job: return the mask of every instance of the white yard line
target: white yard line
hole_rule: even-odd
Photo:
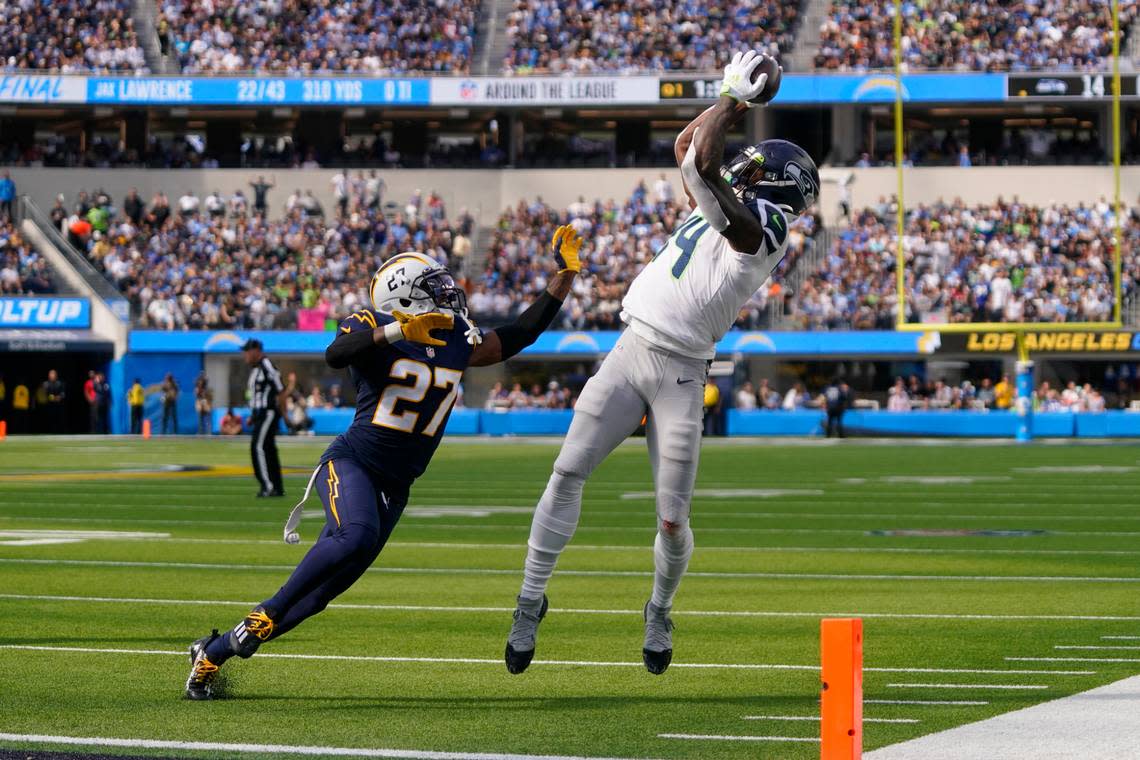
[[[77,737],[31,734],[0,733],[0,741],[27,744],[40,744],[91,747],[111,747],[141,749],[185,750],[201,752],[218,752],[267,755],[306,755],[386,758],[405,760],[622,760],[617,758],[473,752],[445,752],[422,750],[313,746],[297,746],[274,744],[232,743],[97,737]]]
[[[1057,645],[1053,648],[1060,650],[1124,650],[1135,651],[1140,650],[1140,646],[1126,645]]]
[[[805,743],[820,743],[820,738],[814,738],[773,736],[711,735],[676,733],[662,733],[657,735],[658,738],[669,739],[703,741],[727,741]]]
[[[805,553],[961,555],[1119,556],[1140,556],[1140,550],[1098,550],[970,548],[888,547],[737,546],[707,546],[702,544],[699,552],[749,553]],[[105,531],[112,540],[145,541],[180,544],[283,545],[282,541],[270,539],[198,538],[172,537],[168,534],[133,534]],[[386,544],[386,549],[408,548],[413,549],[492,549],[518,552],[526,544],[512,543],[422,541],[393,541]],[[633,545],[574,545],[574,551],[625,552],[649,553],[653,548],[650,543]],[[1069,535],[1064,533],[1051,532],[1051,535]]]
[[[759,715],[757,716],[742,716],[743,720],[798,721],[810,721],[819,722],[820,716],[785,716]],[[874,718],[862,717],[863,723],[904,724],[913,724],[921,722],[919,719],[903,718]]]
[[[290,659],[346,661],[423,663],[478,664],[501,664],[501,659],[479,658],[447,658],[347,655],[329,655],[262,653],[259,657]],[[1012,670],[986,670],[888,667],[873,667],[863,669],[870,672],[901,673],[1012,675],[1094,675],[1096,671]],[[0,650],[47,651],[70,653],[103,654],[185,655],[185,651],[147,649],[103,648],[5,644],[0,646]],[[674,663],[672,667],[697,669],[818,671],[820,666],[813,664],[731,663]],[[641,662],[558,660],[535,660],[537,664],[597,667],[643,667]]]
[[[1122,635],[1116,636],[1110,635],[1108,636],[1102,636],[1101,639],[1106,640],[1140,640],[1140,636],[1134,636]]]
[[[842,611],[805,612],[795,611],[744,611],[676,610],[671,614],[686,616],[721,617],[793,618],[854,617],[889,619],[974,620],[1109,621],[1140,621],[1140,617],[1127,617],[1027,615],[1009,615],[934,613],[877,613]],[[140,604],[210,605],[251,606],[257,602],[229,600],[179,600],[146,598],[16,594],[0,594],[0,599],[43,601],[62,601]],[[515,608],[503,606],[422,605],[332,603],[329,608],[371,610],[511,613]],[[575,614],[620,615],[643,615],[643,610],[636,609],[559,608],[555,612]]]
[[[1092,576],[1013,576],[991,575],[941,575],[796,573],[705,572],[687,572],[686,578],[833,580],[856,581],[1012,582],[1136,583],[1140,585],[1140,577]],[[167,562],[25,558],[0,558],[0,563],[19,564],[200,569],[290,571],[295,568],[291,565]],[[517,569],[372,567],[366,572],[396,574],[501,575],[518,575]],[[641,577],[652,576],[652,572],[642,571],[600,570],[559,570],[561,576],[598,577]]]
[[[338,661],[357,662],[490,665],[503,666],[501,658],[451,658],[386,656],[262,653],[257,657],[293,660]],[[37,651],[89,654],[150,655],[186,657],[186,651],[145,649],[70,647],[31,645],[0,645],[0,650]],[[742,663],[684,663],[672,662],[672,668],[723,670],[805,670],[818,671],[818,665],[777,665]],[[605,668],[644,668],[643,662],[554,660],[534,660],[535,665],[558,665]]]
[[[1051,688],[1047,685],[1009,684],[986,684],[938,683],[888,683],[887,688],[911,688],[934,689],[964,689],[1003,690],[1043,690]]]
[[[279,521],[230,520],[187,520],[144,518],[113,518],[91,517],[76,518],[46,517],[39,515],[0,515],[0,520],[13,521],[24,521],[39,524],[46,522],[71,523],[109,523],[208,526],[238,527],[261,526],[281,527]],[[756,534],[769,534],[778,535],[801,534],[813,535],[828,534],[865,535],[867,529],[810,528],[715,528],[702,526],[699,533]],[[415,527],[470,532],[474,530],[509,531],[529,531],[530,526],[525,524],[446,524],[433,522],[415,523]],[[578,533],[598,532],[603,533],[635,533],[652,536],[653,526],[638,527],[626,526],[602,526],[586,525],[577,527]],[[1140,531],[1067,531],[1049,530],[1049,536],[1140,537]],[[926,519],[951,517],[944,515],[902,516],[898,519]],[[1008,522],[1011,518],[1007,517],[995,518]]]
[[[1005,657],[1005,661],[1032,662],[1077,662],[1100,663],[1140,663],[1140,658],[1099,658],[1077,657]]]
[[[864,704],[914,705],[933,706],[981,706],[988,705],[989,701],[971,700],[901,700],[879,699],[863,699]]]

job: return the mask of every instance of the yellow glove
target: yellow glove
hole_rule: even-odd
[[[579,256],[579,251],[583,241],[572,226],[568,224],[560,227],[555,231],[552,241],[552,248],[557,263],[560,268],[559,273],[570,271],[576,274],[581,271],[581,262]]]
[[[412,315],[394,310],[392,313],[400,325],[404,339],[410,342],[434,346],[445,346],[446,342],[431,336],[432,331],[441,329],[448,330],[452,329],[454,325],[454,318],[450,315],[434,312],[417,315]]]

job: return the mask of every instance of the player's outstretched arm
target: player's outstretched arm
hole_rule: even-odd
[[[497,328],[486,335],[481,343],[474,349],[470,361],[470,366],[486,366],[509,359],[533,343],[550,325],[570,291],[574,279],[581,270],[579,254],[582,240],[571,225],[564,225],[556,230],[552,242],[552,249],[560,269],[541,296],[511,324]]]
[[[675,158],[678,168],[682,167],[684,159],[693,141],[697,129],[702,126],[710,114],[716,109],[715,104],[702,112],[688,124],[676,138],[674,146]],[[734,119],[728,126],[733,127],[749,110],[746,104],[738,103]],[[686,182],[682,175],[682,183],[689,202],[689,209],[697,208],[697,203]]]
[[[412,316],[399,312],[393,312],[396,321],[369,329],[358,330],[342,327],[337,337],[326,349],[326,362],[331,368],[340,369],[347,367],[374,347],[381,347],[403,340],[427,345],[438,346],[446,345],[445,341],[432,337],[431,332],[438,329],[451,330],[455,319],[450,315],[434,312]]]
[[[742,55],[738,53],[725,68],[725,84],[720,98],[698,129],[682,163],[682,175],[690,188],[702,214],[714,229],[721,233],[737,252],[753,254],[760,250],[766,240],[762,224],[737,197],[721,176],[725,140],[729,129],[738,117],[737,111],[765,88],[766,76],[762,74],[754,83],[750,78],[763,59],[759,54],[750,51]]]

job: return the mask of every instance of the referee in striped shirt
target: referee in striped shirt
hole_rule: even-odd
[[[261,486],[258,497],[280,497],[284,495],[280,464],[275,439],[279,420],[284,416],[285,395],[280,373],[263,351],[263,345],[258,339],[249,339],[242,346],[243,359],[251,369],[248,381],[248,392],[251,414],[252,435],[251,452],[254,472]]]

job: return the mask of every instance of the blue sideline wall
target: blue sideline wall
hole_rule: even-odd
[[[916,437],[1013,437],[1019,418],[1012,412],[921,411],[917,412],[853,411],[845,413],[844,421],[847,434],[854,435]],[[562,436],[569,429],[571,410],[521,410],[498,412],[460,408],[453,411],[446,428],[446,435],[535,436]],[[1063,437],[1099,438],[1106,437],[1140,437],[1140,414],[1116,411],[1101,413],[1062,413],[1036,414],[1033,419],[1033,435],[1046,438]],[[726,422],[727,434],[731,436],[823,436],[825,418],[822,412],[810,410],[790,411],[741,411],[733,409],[727,412]],[[353,409],[311,411],[314,433],[318,435],[337,435],[352,421]],[[213,431],[218,432],[224,409],[213,413]],[[244,418],[248,417],[248,408],[236,408],[235,412]]]
[[[129,432],[130,411],[127,403],[127,393],[137,376],[147,392],[143,418],[151,420],[153,433],[161,432],[162,413],[161,386],[167,373],[171,373],[180,387],[177,411],[179,434],[194,434],[198,428],[194,404],[194,383],[204,365],[204,356],[200,354],[172,353],[129,353],[120,360],[112,364],[109,376],[114,396],[112,410],[112,432],[119,433]]]

